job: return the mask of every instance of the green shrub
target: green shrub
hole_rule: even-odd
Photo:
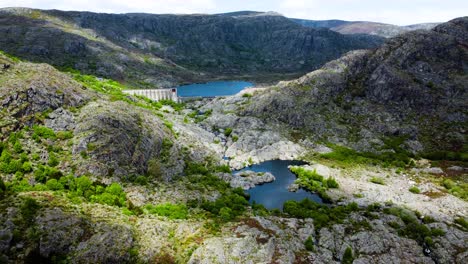
[[[284,203],[283,208],[283,212],[293,217],[298,218],[314,218],[314,225],[317,229],[337,223],[342,223],[345,218],[352,212],[356,210],[354,204],[346,206],[329,206],[317,203],[308,199],[305,199],[299,202],[295,201],[288,201]]]
[[[233,130],[232,128],[226,128],[224,132],[224,135],[227,137],[229,137],[231,134]]]
[[[161,160],[163,163],[167,163],[170,159],[170,152],[174,144],[170,139],[166,138],[164,138],[162,142],[161,150],[160,154]]]
[[[252,94],[248,93],[244,93],[242,96],[242,97],[247,98],[251,98],[252,96]]]
[[[6,186],[2,178],[0,176],[0,191],[6,191]]]
[[[178,204],[164,203],[166,204],[154,205],[149,204],[144,207],[144,208],[147,212],[148,213],[167,217],[170,219],[187,219],[188,214],[188,210],[185,204]]]
[[[96,194],[91,196],[90,198],[92,202],[95,202],[112,206],[118,206],[120,207],[125,205],[126,199],[126,195],[121,186],[117,183],[112,183],[112,184],[106,187],[102,193],[99,193],[97,188],[96,190]]]
[[[63,175],[62,172],[57,169],[56,168],[47,166],[39,165],[37,169],[34,172],[35,177],[36,181],[40,182],[41,183],[45,183],[47,179],[58,179]]]
[[[311,251],[315,250],[314,249],[314,244],[313,240],[311,236],[309,236],[304,243],[306,250]]]
[[[237,142],[239,138],[237,135],[233,135],[232,137],[232,141],[235,142]]]
[[[209,201],[204,201],[202,204],[202,209],[206,210],[216,216],[220,217],[220,220],[225,221],[229,221],[236,218],[238,216],[242,215],[248,206],[248,202],[243,195],[243,189],[234,189],[232,193],[224,194],[213,202]],[[221,217],[221,213],[223,214]]]
[[[209,171],[204,165],[197,163],[189,162],[187,163],[185,168],[184,171],[186,175],[194,175],[198,174],[205,175],[209,173]]]
[[[51,166],[49,167],[54,167],[58,165],[59,163],[59,161],[57,157],[54,153],[49,153],[49,159],[47,165]]]
[[[162,173],[161,164],[159,160],[157,159],[152,159],[148,161],[147,175],[155,179],[161,179],[162,177]]]
[[[60,131],[56,133],[57,138],[61,140],[69,139],[73,138],[73,132],[71,131]]]
[[[30,162],[24,162],[22,166],[22,171],[26,173],[27,173],[31,172],[33,168],[32,167],[32,163]]]
[[[385,183],[384,179],[380,177],[374,177],[376,176],[372,177],[369,181],[373,183],[381,185],[385,185]]]
[[[298,179],[296,179],[295,183],[304,188],[310,191],[318,193],[324,201],[331,201],[330,197],[326,194],[326,190],[330,188],[338,188],[338,184],[334,178],[330,178],[326,179],[321,175],[319,175],[314,169],[313,171],[300,167],[295,166],[290,168],[291,172],[297,175]]]
[[[468,231],[468,221],[466,221],[466,219],[462,217],[461,217],[454,219],[454,223],[458,224],[459,225],[466,231]]]
[[[55,179],[51,179],[46,182],[46,185],[48,189],[53,191],[62,190],[64,189],[63,185],[57,180]]]
[[[328,188],[338,188],[339,186],[339,185],[333,177],[331,177],[327,179],[327,184]]]
[[[439,228],[434,228],[432,229],[431,230],[431,235],[434,236],[441,236],[445,235],[446,232],[443,230]]]
[[[231,173],[232,172],[229,166],[227,165],[219,165],[221,166],[217,166],[215,169],[216,172],[218,172]]]
[[[54,131],[48,127],[35,125],[33,127],[33,133],[32,137],[35,139],[41,138],[48,139],[56,139],[56,135]]]
[[[23,152],[23,148],[22,144],[18,141],[16,141],[13,147],[13,148],[16,154],[17,152],[18,154]]]
[[[219,211],[219,216],[222,221],[225,222],[231,221],[234,217],[234,215],[232,209],[228,207],[222,207]]]
[[[447,189],[449,189],[447,190],[451,189],[456,186],[456,183],[450,179],[445,179],[443,182],[443,186]]]
[[[20,207],[20,211],[24,221],[27,223],[32,223],[34,219],[34,217],[36,213],[40,208],[40,206],[35,199],[34,199],[27,197],[25,197]]]
[[[147,177],[141,175],[137,177],[136,178],[134,182],[137,184],[142,185],[146,185],[148,184],[148,180]]]
[[[351,247],[347,247],[343,255],[341,264],[352,264],[354,260],[353,252]]]
[[[409,191],[413,193],[418,194],[421,192],[419,188],[415,186],[411,186],[413,187],[409,188]]]
[[[9,163],[11,161],[12,157],[11,153],[9,152],[7,148],[4,148],[2,151],[1,155],[0,156],[0,162]]]
[[[443,181],[444,188],[445,187],[448,191],[449,193],[464,200],[468,200],[468,183],[458,183],[453,181],[449,179],[447,179]]]

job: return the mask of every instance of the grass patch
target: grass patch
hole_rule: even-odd
[[[187,219],[188,215],[188,210],[186,205],[184,204],[178,204],[164,203],[166,204],[154,205],[149,204],[144,206],[144,211],[149,214],[152,214],[167,217],[170,219]]]
[[[326,190],[333,188],[338,188],[339,186],[335,179],[331,177],[326,179],[321,175],[316,172],[316,170],[311,171],[302,167],[296,166],[290,167],[290,171],[297,175],[298,179],[296,179],[295,183],[304,188],[308,190],[313,192],[317,192],[325,201],[330,201],[330,197],[326,194]]]
[[[369,181],[375,184],[384,185],[385,185],[385,183],[384,179],[380,177],[374,177],[376,176],[372,177],[371,178]]]
[[[415,186],[413,186],[409,188],[409,191],[415,194],[419,194],[421,192],[419,188]]]
[[[468,183],[458,182],[456,182],[450,179],[445,179],[442,183],[442,185],[446,188],[449,193],[466,201],[468,201]]]

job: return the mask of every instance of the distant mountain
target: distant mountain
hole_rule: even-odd
[[[185,82],[195,82],[220,78],[233,78],[249,76],[272,76],[280,74],[300,74],[313,70],[351,50],[377,47],[383,42],[382,38],[371,36],[343,35],[327,29],[303,27],[276,13],[239,12],[221,15],[199,15],[105,14],[86,12],[68,12],[56,10],[41,10],[22,8],[0,9],[0,49],[19,57],[38,62],[44,62],[63,68],[72,68],[84,72],[127,82],[139,87],[169,86]]]
[[[374,35],[389,38],[408,31],[421,29],[428,30],[433,28],[441,23],[427,23],[417,24],[405,26],[400,26],[389,24],[375,22],[363,21],[355,21],[333,20],[315,20],[295,19],[291,19],[292,21],[307,27],[320,28],[327,28],[334,31],[338,32],[342,34],[363,34]]]

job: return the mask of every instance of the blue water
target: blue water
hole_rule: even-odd
[[[249,170],[257,172],[271,172],[276,178],[276,180],[270,183],[266,183],[262,185],[259,185],[247,191],[250,195],[250,203],[255,202],[258,204],[262,204],[268,209],[278,209],[282,210],[284,202],[291,200],[300,201],[306,198],[317,202],[322,203],[322,199],[316,194],[300,189],[296,192],[288,192],[287,187],[295,181],[296,177],[288,168],[289,165],[302,165],[305,163],[298,161],[293,161],[271,160],[273,161],[268,161],[245,168],[239,171]],[[233,173],[239,172],[237,171]]]
[[[201,84],[197,84],[183,85],[178,87],[178,96],[183,97],[196,97],[200,96],[204,97],[221,96],[227,96],[236,94],[242,90],[247,87],[254,87],[253,83],[242,81],[217,81]]]

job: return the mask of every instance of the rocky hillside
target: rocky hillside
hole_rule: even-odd
[[[335,178],[335,189],[321,190],[321,196],[329,198],[332,204],[322,205],[308,200],[285,202],[282,211],[265,209],[261,204],[249,205],[243,190],[231,186],[245,186],[266,181],[251,178],[268,176],[263,174],[245,176],[233,175],[222,155],[231,156],[236,163],[245,160],[259,161],[255,153],[267,153],[260,158],[294,158],[290,153],[308,146],[290,141],[281,126],[276,126],[269,118],[237,115],[241,111],[263,102],[268,95],[239,95],[223,99],[195,101],[187,106],[166,101],[155,102],[121,93],[122,85],[114,81],[73,73],[62,73],[50,65],[25,62],[1,53],[0,65],[10,65],[0,71],[0,263],[298,263],[386,263],[390,260],[414,263],[462,263],[467,256],[466,185],[449,181],[450,193],[441,186],[427,180],[427,174],[405,168],[403,173],[395,169],[367,164],[352,170],[342,169],[342,163],[312,164],[323,176]],[[464,28],[439,27],[440,34],[452,34],[458,30],[457,36],[463,36]],[[420,189],[429,195],[409,192],[407,184],[418,182]],[[387,185],[375,184],[366,179],[377,176]],[[286,98],[292,95],[294,89],[284,88]],[[275,104],[282,111],[283,104]],[[329,69],[329,75],[337,74]]]
[[[467,157],[466,130],[467,118],[466,106],[467,98],[468,24],[468,18],[464,17],[440,25],[430,31],[418,31],[406,33],[389,40],[380,48],[374,51],[355,51],[295,81],[282,83],[255,96],[251,103],[244,107],[244,114],[257,116],[274,122],[280,121],[312,138],[312,141],[322,141],[348,145],[362,151],[385,151],[391,138],[403,140],[400,145],[414,153],[445,152],[455,158]]]
[[[33,61],[44,62],[63,68],[72,68],[80,71],[127,82],[139,86],[168,86],[183,82],[192,82],[228,76],[232,78],[245,75],[254,76],[294,73],[304,73],[319,67],[329,60],[335,59],[350,50],[375,47],[382,43],[381,38],[366,36],[345,36],[326,29],[304,28],[280,15],[267,13],[240,15],[162,15],[140,14],[101,14],[85,12],[68,12],[53,10],[48,11],[18,8],[0,10],[0,48],[16,56]]]
[[[405,26],[400,26],[389,24],[366,21],[355,21],[333,20],[316,20],[294,19],[290,19],[297,23],[307,27],[320,28],[327,28],[334,31],[338,32],[342,34],[364,34],[380,36],[385,38],[389,38],[409,31],[422,29],[429,30],[441,23],[427,23],[417,24]]]

